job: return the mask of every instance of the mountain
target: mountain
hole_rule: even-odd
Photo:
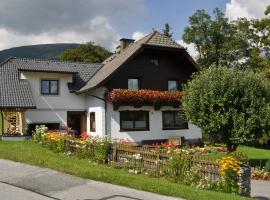
[[[53,44],[47,44],[33,45],[17,47],[7,49],[0,51],[0,61],[2,61],[12,56],[14,57],[29,58],[49,59],[54,59],[58,60],[60,56],[61,53],[67,49],[76,47],[80,44],[72,43],[57,43]]]

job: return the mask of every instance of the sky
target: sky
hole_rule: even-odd
[[[52,43],[84,43],[90,41],[94,42],[107,48],[112,51],[118,43],[120,38],[130,38],[137,39],[155,30],[161,31],[167,21],[171,25],[174,39],[181,44],[186,47],[192,56],[197,56],[194,47],[183,43],[182,38],[184,29],[188,24],[189,17],[198,9],[204,9],[211,14],[214,8],[219,7],[231,21],[239,17],[256,18],[260,18],[264,17],[264,11],[269,4],[270,6],[270,0],[56,0],[0,0],[0,50],[18,46],[26,45]]]

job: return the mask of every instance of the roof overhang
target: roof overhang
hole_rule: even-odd
[[[23,72],[39,72],[50,73],[54,73],[69,74],[75,74],[79,72],[64,71],[50,70],[38,70],[28,69],[24,69],[18,68],[18,71]]]

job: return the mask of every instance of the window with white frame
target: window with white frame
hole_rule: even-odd
[[[139,90],[139,79],[137,78],[129,78],[128,81],[128,89],[133,90]]]

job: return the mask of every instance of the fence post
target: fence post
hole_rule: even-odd
[[[117,162],[117,144],[115,144],[112,146],[113,150],[113,161],[116,162]]]
[[[157,173],[158,178],[160,173],[160,169],[159,165],[160,167],[159,162],[160,158],[160,154],[158,151],[157,156],[157,162],[156,160],[157,164],[156,168],[157,172]]]

